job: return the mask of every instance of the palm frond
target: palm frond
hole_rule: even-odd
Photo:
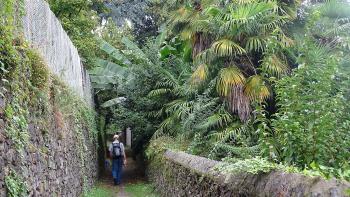
[[[220,72],[219,77],[217,83],[217,90],[221,96],[226,96],[230,94],[232,88],[237,85],[243,85],[245,82],[245,77],[237,66],[230,66],[226,68],[223,68]]]
[[[192,15],[193,17],[194,11],[192,9],[185,7],[187,6],[183,6],[176,10],[175,12],[171,13],[171,17],[170,18],[172,19],[171,22],[174,26],[175,25],[179,23],[186,23],[190,22],[191,18]]]
[[[219,7],[215,6],[210,6],[206,8],[203,13],[208,16],[210,16],[214,18],[219,15],[222,11]]]
[[[198,84],[204,81],[205,80],[206,80],[208,73],[208,66],[206,64],[202,64],[198,66],[197,66],[196,70],[193,73],[191,77],[191,80],[193,84]]]
[[[179,86],[179,83],[177,78],[169,71],[160,66],[157,66],[157,71],[160,78],[156,85],[157,88],[174,88]]]
[[[249,77],[244,87],[244,94],[252,101],[261,102],[268,98],[270,96],[270,92],[268,87],[266,86],[265,82],[262,78],[262,77],[258,75],[254,75],[254,76]]]
[[[338,36],[343,33],[347,35],[350,29],[350,18],[343,18],[335,20],[335,22],[332,28],[328,29],[328,31],[324,33],[324,35],[329,36]]]
[[[174,124],[175,121],[173,117],[169,116],[171,117],[169,117],[162,122],[158,127],[158,128],[153,135],[154,140],[155,139],[159,137],[164,135],[166,132],[167,131],[170,129],[172,124]]]
[[[286,23],[286,16],[272,15],[268,15],[261,18],[261,20],[259,24],[258,23],[257,29],[258,31],[263,33],[272,32],[277,29],[278,29],[283,25]]]
[[[250,4],[256,2],[256,0],[233,0],[234,3],[242,5],[240,4]]]
[[[228,39],[223,39],[213,43],[212,48],[213,46],[214,51],[217,55],[222,57],[227,56],[233,56],[240,55],[246,53],[245,49],[244,49],[238,44]]]
[[[262,61],[262,67],[263,71],[273,76],[281,77],[281,76],[286,74],[289,73],[290,69],[287,63],[284,59],[281,59],[278,55],[274,54],[266,54]]]
[[[161,89],[156,89],[151,91],[148,93],[148,97],[154,97],[163,95],[171,92],[171,90],[166,88],[159,88]]]
[[[214,61],[216,57],[217,57],[212,48],[210,48],[205,50],[204,50],[197,54],[194,59],[194,63],[198,65],[201,64],[209,64],[213,61]]]
[[[169,135],[175,134],[177,130],[179,127],[179,120],[177,114],[178,113],[174,113],[174,114],[168,117],[163,121],[162,121],[158,127],[158,128],[153,135],[153,138],[157,138],[163,136],[167,134],[171,134]]]
[[[336,18],[334,19],[350,17],[350,5],[345,1],[329,0],[330,1],[326,1],[326,3],[321,5],[321,6],[319,9],[320,13],[324,16],[326,16],[330,18]]]
[[[255,51],[259,52],[260,50],[260,52],[264,51],[264,50],[266,46],[266,39],[263,37],[259,36],[255,36],[253,37],[249,37],[246,43],[246,45],[245,50],[249,52]]]
[[[285,35],[283,31],[279,28],[278,28],[274,30],[273,34],[275,34],[279,42],[278,42],[282,48],[292,47],[290,46],[294,45],[294,40]]]
[[[190,28],[185,28],[181,31],[180,36],[180,38],[184,40],[193,40],[193,38],[196,32],[195,33],[194,29]]]
[[[163,107],[161,110],[158,110],[146,112],[146,116],[148,117],[155,118],[161,118],[161,117],[164,113]]]
[[[191,28],[193,32],[199,32],[208,33],[209,30],[210,32],[210,20],[208,19],[199,19],[195,20],[191,20],[189,24],[188,28]]]
[[[268,14],[272,11],[276,11],[276,2],[272,1],[268,1],[264,2],[255,2],[248,4],[239,4],[238,6],[232,5],[228,8],[228,12],[223,14],[222,17],[223,20],[226,21],[223,26],[224,29],[229,30],[251,22],[255,20],[258,21],[259,17]]]
[[[165,112],[168,114],[173,114],[173,116],[176,111],[176,114],[177,112],[176,117],[180,119],[183,114],[186,113],[190,112],[192,108],[193,103],[192,101],[188,101],[183,99],[179,99],[172,101],[165,105]]]

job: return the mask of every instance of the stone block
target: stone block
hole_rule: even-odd
[[[4,135],[3,137],[4,133],[5,126],[5,122],[1,117],[1,113],[0,116],[0,140],[3,141],[4,139]]]
[[[5,152],[5,144],[0,141],[0,150],[0,155],[4,155],[2,154],[1,153],[3,153]],[[1,138],[1,137],[0,136],[0,138]]]
[[[6,156],[7,163],[12,163],[15,159],[16,155],[16,151],[13,149],[11,149],[7,151]]]
[[[2,114],[4,112],[6,105],[4,98],[1,96],[0,97],[0,114]]]

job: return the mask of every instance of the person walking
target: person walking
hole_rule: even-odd
[[[113,138],[114,141],[110,144],[109,149],[110,156],[112,160],[112,174],[114,182],[115,185],[119,185],[121,182],[121,178],[123,165],[126,165],[126,157],[124,145],[119,141],[119,137],[118,135],[114,135]]]

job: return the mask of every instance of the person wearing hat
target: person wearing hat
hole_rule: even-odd
[[[121,179],[122,169],[123,165],[126,165],[126,157],[124,145],[119,140],[119,135],[114,135],[113,138],[114,141],[110,144],[109,149],[110,156],[112,160],[112,174],[114,182],[115,185],[119,185],[121,183]]]

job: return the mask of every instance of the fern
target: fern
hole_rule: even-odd
[[[171,90],[166,88],[159,88],[161,89],[151,90],[153,91],[149,92],[148,97],[154,97],[163,95],[171,92]]]
[[[227,125],[233,121],[233,118],[231,114],[224,110],[220,110],[220,111],[212,115],[211,115],[207,118],[195,128],[200,129],[204,129],[206,130],[216,128],[221,128]]]
[[[243,127],[240,123],[234,122],[236,123],[233,123],[224,129],[223,131],[212,134],[213,139],[218,142],[224,142],[228,140],[237,139],[246,134],[247,134],[248,130],[245,124]]]

